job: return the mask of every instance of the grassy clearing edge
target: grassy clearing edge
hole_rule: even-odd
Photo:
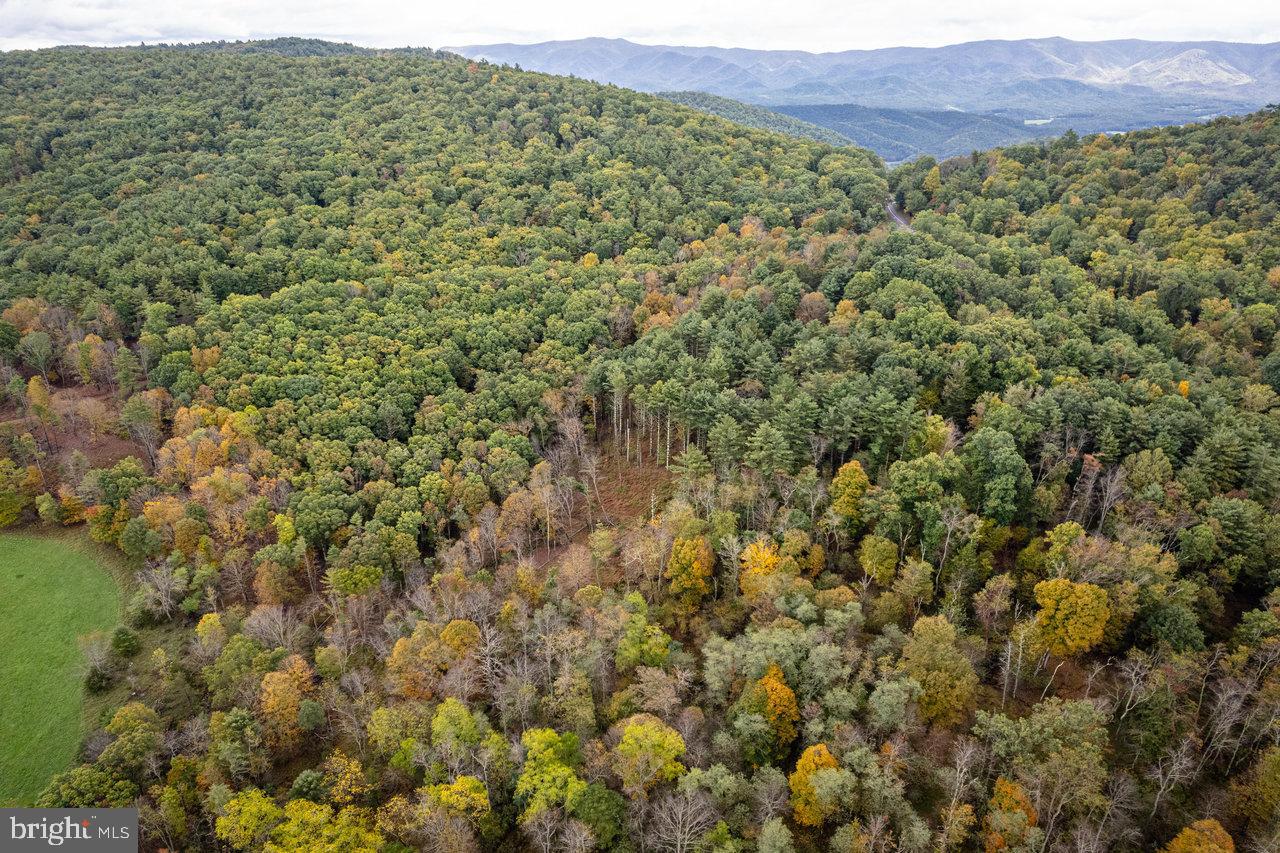
[[[74,567],[81,578],[73,583],[90,585],[69,599],[53,593],[50,603],[56,606],[75,606],[76,595],[103,596],[109,588],[114,594],[112,605],[103,609],[101,599],[96,604],[91,630],[113,631],[121,623],[129,589],[132,585],[132,574],[122,557],[91,541],[83,529],[50,529],[34,525],[3,530],[11,557],[17,555],[19,563],[5,568],[14,570],[15,595],[40,594],[40,590],[55,588],[20,580],[28,569],[39,571],[41,559],[61,566]],[[57,673],[52,683],[60,683],[55,693],[48,696],[48,701],[65,702],[78,701],[78,719],[59,716],[67,721],[41,734],[47,737],[57,733],[60,743],[50,752],[59,756],[56,760],[30,766],[29,771],[39,774],[28,777],[25,771],[6,788],[5,800],[27,805],[37,794],[42,774],[61,772],[61,756],[67,755],[73,760],[84,738],[103,711],[102,702],[84,688],[81,657],[72,651],[69,659],[67,648],[60,639],[57,651],[50,649]],[[13,630],[23,631],[29,613],[24,605],[10,602],[9,615],[17,618],[9,624],[9,637],[14,640]],[[91,624],[71,617],[64,627],[77,633]],[[38,704],[51,682],[39,679],[30,686],[39,685],[40,697],[32,697]],[[47,639],[66,636],[61,629],[53,628],[52,633],[36,634]],[[24,650],[44,661],[44,653],[37,647]],[[15,677],[23,678],[24,664],[18,663]],[[20,700],[11,711],[22,713],[23,704]],[[89,576],[100,572],[106,576],[90,581]],[[21,685],[6,685],[6,689],[19,690]],[[35,611],[29,618],[40,620],[40,614]],[[59,679],[75,679],[75,683],[67,684]],[[24,647],[20,644],[15,653],[23,654]],[[21,738],[20,732],[13,732],[14,737]]]

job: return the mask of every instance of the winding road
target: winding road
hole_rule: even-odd
[[[894,224],[909,232],[914,231],[907,216],[900,210],[892,198],[885,201],[884,208]]]

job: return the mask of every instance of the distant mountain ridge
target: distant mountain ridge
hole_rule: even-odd
[[[949,110],[910,110],[886,107],[867,107],[855,104],[778,106],[772,109],[701,92],[661,92],[660,97],[750,126],[839,146],[854,145],[874,150],[888,163],[899,163],[927,153],[943,158],[1050,135],[1045,126],[1027,125],[995,114],[980,114]]]
[[[912,110],[888,107],[869,107],[853,104],[816,105],[799,104],[775,107],[784,115],[840,133],[855,144],[875,151],[889,163],[900,163],[926,153],[940,159],[1051,135],[1056,131],[1048,125],[1029,125],[997,115],[946,110]]]
[[[1021,81],[1065,80],[1115,90],[1126,96],[1165,94],[1207,96],[1260,104],[1280,94],[1280,43],[1166,42],[1135,40],[1084,42],[1058,38],[971,42],[936,48],[903,47],[828,53],[639,44],[621,39],[592,38],[524,45],[508,44],[474,45],[446,49],[471,57],[561,74],[570,74],[648,91],[694,89],[758,103],[828,103],[850,101],[867,105],[985,109],[999,89]]]
[[[500,44],[444,48],[465,56],[550,73],[577,76],[651,92],[698,92],[765,107],[823,127],[874,150],[891,163],[923,154],[943,157],[1075,130],[1081,133],[1120,131],[1206,120],[1220,115],[1246,113],[1280,99],[1280,43],[1161,42],[1132,39],[1086,43],[1059,38],[972,42],[937,48],[893,48],[825,53],[638,44],[622,39],[593,38],[524,45]],[[716,101],[693,105],[723,115],[747,115],[746,111]],[[774,122],[755,112],[748,123]]]

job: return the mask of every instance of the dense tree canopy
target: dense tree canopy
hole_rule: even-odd
[[[275,44],[5,53],[0,68],[0,525],[80,526],[136,567],[126,625],[90,658],[87,686],[120,698],[40,805],[139,805],[149,848],[258,850],[942,850],[1271,849],[1280,840],[1280,315],[1280,115],[1274,111],[1192,127],[1056,141],[886,170],[871,154],[752,130],[638,93],[420,51],[372,51],[289,39]],[[914,228],[889,230],[882,204],[894,193]]]

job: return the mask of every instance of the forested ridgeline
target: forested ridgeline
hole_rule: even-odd
[[[348,53],[291,42],[268,48],[37,51],[0,56],[1,524],[83,525],[138,567],[128,626],[91,653],[87,686],[127,696],[40,799],[41,805],[140,805],[147,846],[173,849],[900,850],[1273,850],[1280,841],[1280,355],[1274,348],[1280,290],[1280,115],[1272,112],[1190,128],[1060,141],[885,171],[874,155],[760,132],[626,90],[418,52]],[[888,230],[882,205],[892,192],[914,217],[914,232]],[[148,640],[158,626],[184,632],[178,652]]]
[[[740,124],[839,146],[853,145],[852,140],[836,131],[763,107],[698,91],[674,91],[657,93],[662,98],[728,119]]]

